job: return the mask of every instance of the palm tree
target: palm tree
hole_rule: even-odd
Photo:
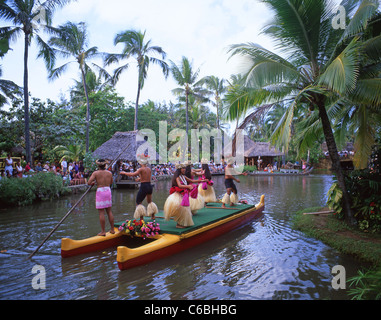
[[[52,151],[61,157],[60,162],[62,161],[64,157],[72,161],[79,162],[85,156],[85,152],[82,145],[79,143],[80,144],[70,145],[68,147],[60,145],[55,147]]]
[[[194,71],[191,63],[187,57],[183,57],[180,65],[176,65],[172,60],[171,63],[171,72],[173,77],[177,83],[180,87],[172,90],[173,94],[181,97],[185,97],[186,119],[186,129],[187,135],[189,130],[189,96],[192,95],[200,100],[205,99],[201,89],[201,83],[197,79],[201,70],[198,69]]]
[[[86,152],[89,152],[89,137],[90,115],[90,106],[88,92],[88,88],[86,82],[86,76],[91,68],[88,63],[90,59],[99,57],[103,54],[99,52],[97,47],[88,48],[88,34],[86,29],[86,25],[83,21],[77,24],[72,22],[67,22],[67,23],[58,27],[53,29],[55,33],[48,42],[55,54],[64,58],[74,58],[75,60],[70,61],[57,68],[54,68],[54,64],[51,65],[49,79],[53,80],[59,78],[67,69],[71,63],[77,63],[80,71],[87,104],[86,115]],[[107,79],[109,76],[105,70],[93,63],[92,66],[96,67],[101,72],[99,73]]]
[[[35,38],[40,50],[38,57],[42,57],[48,69],[51,65],[52,60],[51,52],[48,46],[39,35],[41,29],[51,25],[52,17],[54,12],[57,8],[62,7],[72,0],[47,0],[43,2],[35,0],[9,0],[0,2],[0,17],[5,20],[10,22],[14,25],[0,28],[0,34],[12,40],[16,40],[21,34],[24,34],[24,101],[25,142],[26,140],[26,161],[31,162],[30,135],[29,129],[30,125],[29,106],[28,67],[29,47],[33,38]]]
[[[131,57],[135,57],[138,69],[138,88],[135,106],[134,130],[138,131],[138,109],[141,90],[144,88],[144,82],[147,77],[150,63],[156,64],[160,66],[166,79],[169,71],[168,64],[165,62],[166,54],[161,47],[155,46],[151,46],[151,40],[145,42],[145,38],[146,32],[142,33],[141,31],[129,30],[121,33],[117,34],[114,40],[114,44],[116,45],[120,43],[125,44],[121,54],[110,54],[106,56],[105,61],[106,66]],[[114,85],[119,79],[121,74],[129,68],[130,64],[128,63],[117,68],[114,73]],[[162,58],[161,59],[151,55],[151,54],[158,55]]]
[[[312,111],[316,110],[320,121],[338,183],[343,192],[343,204],[346,219],[348,223],[354,223],[354,218],[350,204],[350,199],[348,194],[329,115],[329,110],[341,99],[355,93],[360,94],[358,89],[362,39],[360,33],[366,29],[369,21],[374,15],[378,6],[378,1],[365,0],[359,5],[358,1],[345,0],[341,2],[349,14],[356,12],[345,30],[335,30],[332,26],[332,13],[335,3],[329,0],[289,0],[285,1],[269,0],[263,0],[275,13],[273,21],[264,29],[264,33],[273,38],[277,43],[277,47],[287,58],[281,56],[252,43],[235,45],[231,47],[231,55],[242,55],[249,61],[245,78],[247,87],[257,94],[252,99],[252,106],[259,106],[265,103],[272,103],[288,99],[287,110],[273,135],[273,141],[277,140],[287,147],[290,139],[295,110],[307,107]],[[380,50],[380,40],[373,43],[372,54]],[[361,100],[366,95],[369,101],[370,90],[362,89],[361,94]],[[367,83],[361,83],[361,87],[366,87]],[[378,83],[372,85],[378,87]]]
[[[217,112],[216,110],[217,116],[217,129],[220,129],[220,109],[222,102],[222,95],[226,92],[225,81],[224,79],[219,79],[218,77],[214,76],[207,76],[200,80],[200,84],[205,84],[207,89],[209,90],[208,95],[212,96],[213,94],[214,96],[214,102],[213,104],[215,108],[216,106]]]

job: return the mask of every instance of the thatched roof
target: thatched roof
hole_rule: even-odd
[[[253,158],[261,156],[262,157],[275,157],[284,156],[285,154],[281,152],[280,152],[273,147],[272,147],[270,143],[262,142],[253,142],[253,144],[251,148],[248,149],[247,150],[245,146],[245,157],[248,158]]]
[[[99,159],[104,159],[112,161],[120,159],[124,161],[137,161],[136,156],[138,147],[140,147],[146,141],[139,141],[137,145],[136,139],[138,131],[132,131],[130,132],[116,132],[112,138],[106,142],[96,150],[93,153],[94,156]],[[149,154],[156,154],[156,159],[150,159],[153,160],[159,159],[159,156],[153,148],[149,146]],[[120,156],[120,154],[129,144],[129,146]]]
[[[253,158],[261,156],[262,157],[273,157],[284,156],[284,153],[282,153],[277,150],[273,147],[272,147],[270,143],[264,142],[256,142],[252,141],[249,137],[245,135],[244,138],[244,154],[245,158]],[[232,150],[230,142],[225,149],[228,153]]]

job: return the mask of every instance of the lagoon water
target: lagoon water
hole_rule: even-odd
[[[120,271],[116,261],[116,248],[66,259],[60,257],[60,242],[63,237],[81,239],[96,235],[100,231],[98,215],[94,205],[96,192],[91,192],[31,260],[26,260],[53,228],[78,200],[82,194],[20,208],[0,209],[0,300],[70,300],[74,299],[103,300],[181,300],[212,300],[318,300],[349,299],[345,290],[337,291],[332,288],[332,268],[337,265],[345,266],[347,277],[354,276],[362,265],[350,256],[341,254],[317,240],[307,237],[302,233],[293,229],[291,221],[293,212],[309,207],[324,206],[327,199],[326,195],[334,178],[328,174],[306,176],[242,177],[238,186],[240,198],[257,204],[262,194],[266,195],[266,207],[263,217],[245,226],[230,232],[203,245],[134,269]],[[113,212],[117,222],[132,218],[137,190],[115,190],[113,192]],[[154,201],[162,210],[170,185],[170,180],[157,182],[154,191]],[[45,289],[35,290],[32,282],[37,273],[31,272],[36,265],[44,267],[46,275]],[[221,199],[225,191],[224,177],[214,177],[216,194]]]

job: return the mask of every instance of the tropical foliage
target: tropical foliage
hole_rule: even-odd
[[[138,109],[141,90],[143,89],[145,81],[148,75],[148,71],[150,64],[156,64],[160,66],[165,77],[167,77],[169,72],[169,68],[166,62],[165,63],[166,54],[162,48],[158,46],[151,46],[151,40],[145,42],[145,38],[146,32],[144,32],[133,30],[130,30],[117,34],[114,40],[115,45],[122,43],[124,47],[121,54],[108,54],[105,59],[105,64],[109,65],[131,57],[135,57],[137,63],[138,75],[138,88],[135,106],[134,131],[138,130]],[[122,73],[130,67],[130,62],[124,65],[119,67],[114,71],[113,81],[114,85],[119,79]],[[157,54],[160,58],[156,58]]]
[[[263,0],[274,12],[274,19],[263,29],[263,33],[273,39],[282,56],[253,43],[232,45],[230,49],[232,56],[242,56],[247,66],[241,86],[235,85],[228,95],[231,105],[230,116],[238,118],[252,106],[254,115],[264,109],[270,109],[281,103],[285,105],[287,109],[274,131],[272,138],[273,143],[279,147],[283,146],[287,151],[292,135],[293,124],[296,119],[306,120],[301,147],[308,147],[316,138],[318,132],[323,132],[339,185],[343,193],[345,218],[351,223],[355,223],[342,171],[332,124],[335,117],[343,108],[352,108],[354,114],[361,114],[361,110],[380,112],[380,103],[379,94],[372,91],[379,86],[380,46],[380,36],[372,29],[378,22],[377,15],[378,1],[364,0],[360,5],[355,1],[341,1],[343,6],[351,18],[345,30],[335,29],[332,25],[334,2],[329,0],[307,0],[303,1],[293,0],[287,1]],[[370,117],[363,114],[358,127],[363,133],[357,135],[357,146],[363,152],[358,152],[358,157],[364,156],[368,160],[371,145],[375,141],[368,124],[363,129],[364,121]],[[295,116],[302,110],[300,117]]]
[[[53,80],[59,78],[64,71],[66,71],[70,63],[77,63],[80,71],[86,102],[86,153],[89,149],[90,114],[90,105],[87,85],[86,80],[86,75],[91,68],[87,61],[100,56],[97,47],[88,48],[88,34],[86,28],[86,24],[82,22],[78,24],[67,22],[67,23],[57,28],[50,28],[56,34],[50,38],[49,43],[50,48],[53,52],[53,57],[51,65],[49,67],[50,73],[49,78]],[[63,64],[62,66],[55,68],[55,56],[60,56],[66,58],[72,58],[76,60]],[[100,74],[109,79],[108,73],[105,70],[93,63],[93,66],[97,67],[100,71]]]
[[[46,173],[42,174],[34,175],[26,179],[4,179],[0,180],[0,202],[5,206],[22,206],[29,205],[36,201],[49,200],[59,197],[68,193],[68,190],[63,186],[61,177],[59,177],[53,173]]]
[[[54,10],[70,2],[72,0],[49,0],[42,2],[38,1],[20,0],[10,0],[0,2],[0,17],[8,22],[12,23],[12,26],[0,27],[0,35],[2,39],[16,40],[19,36],[24,35],[24,79],[23,83],[24,97],[24,110],[25,118],[24,122],[25,128],[25,139],[26,157],[27,161],[31,161],[29,122],[29,93],[28,64],[29,48],[31,44],[31,40],[35,39],[40,51],[38,56],[43,58],[48,69],[52,66],[52,53],[50,48],[40,35],[41,30],[47,30],[51,24]]]

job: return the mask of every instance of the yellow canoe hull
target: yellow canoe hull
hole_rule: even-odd
[[[164,234],[156,236],[154,241],[140,247],[132,249],[125,246],[119,246],[117,249],[117,260],[120,270],[124,270],[141,265],[143,265],[155,260],[177,253],[212,239],[242,225],[243,225],[256,218],[263,212],[265,207],[264,196],[262,196],[260,202],[254,207],[222,220],[210,224],[190,232],[184,233],[180,235]]]

